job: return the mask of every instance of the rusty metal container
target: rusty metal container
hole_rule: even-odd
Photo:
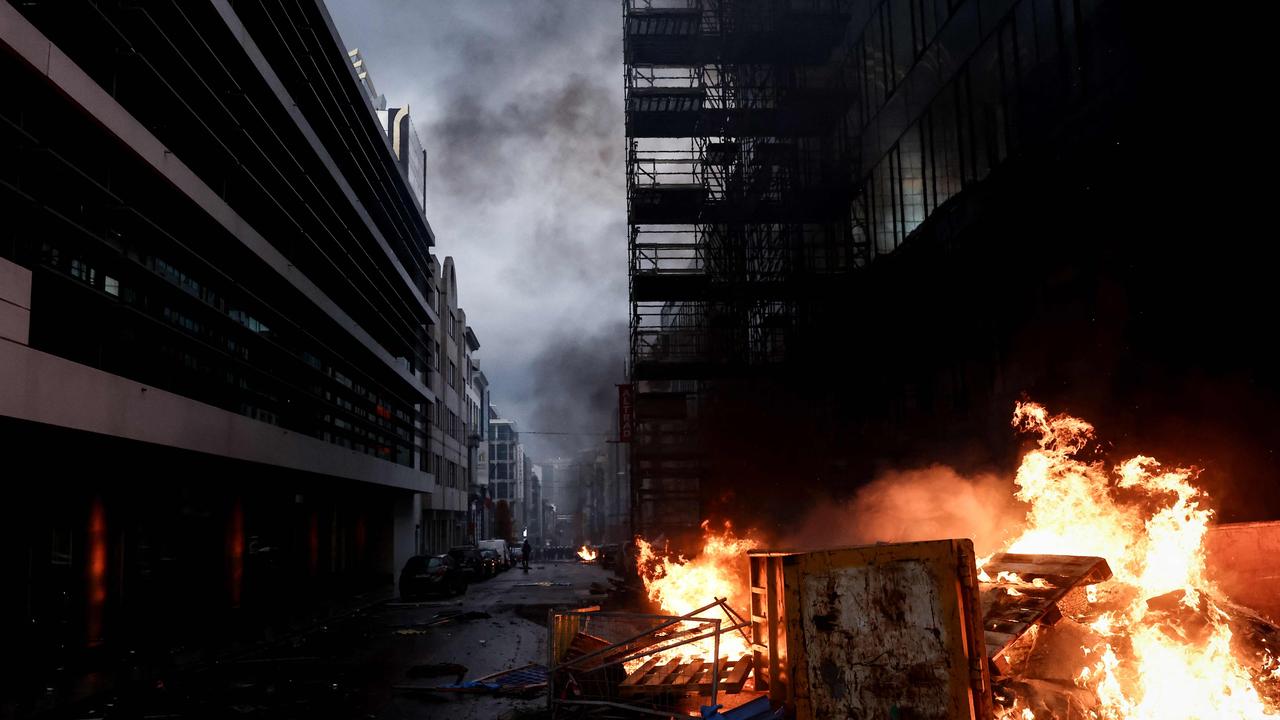
[[[986,659],[974,553],[971,540],[960,539],[857,547],[812,552],[754,551],[750,553],[751,617],[757,690],[768,690],[772,700],[786,703],[790,717],[802,720],[837,718],[910,718],[914,720],[986,720],[992,716],[990,678]]]
[[[1206,555],[1210,575],[1233,601],[1250,608],[1275,621],[1280,621],[1280,521],[1219,524],[1209,528],[1205,541]]]

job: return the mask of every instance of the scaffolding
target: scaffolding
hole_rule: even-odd
[[[722,380],[779,372],[800,361],[811,317],[845,276],[868,261],[868,249],[855,204],[841,126],[848,102],[838,61],[832,60],[850,21],[849,0],[623,0],[631,320],[630,373],[636,392],[632,461],[634,530],[643,537],[676,539],[697,531],[707,459],[700,439],[699,412]]]

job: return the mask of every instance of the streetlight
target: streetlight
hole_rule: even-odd
[[[476,494],[475,472],[476,458],[474,451],[478,449],[480,442],[480,437],[478,433],[473,432],[466,437],[466,446],[468,454],[468,493],[472,510],[471,526],[472,532],[471,544],[476,545],[480,536],[484,534],[481,526],[483,521],[483,499]]]

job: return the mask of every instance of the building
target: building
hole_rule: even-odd
[[[472,356],[468,376],[471,380],[466,388],[470,407],[467,422],[469,430],[467,437],[472,459],[470,470],[470,499],[472,511],[472,521],[476,539],[486,539],[491,537],[492,520],[491,503],[488,493],[488,461],[489,441],[488,414],[490,399],[488,379],[479,368],[479,359]],[[474,333],[468,326],[468,337],[474,340]],[[472,352],[479,349],[479,344],[476,340]]]
[[[128,638],[133,647],[216,647],[316,604],[372,589],[387,591],[405,559],[437,538],[463,536],[467,503],[463,371],[476,344],[458,307],[454,269],[433,258],[434,232],[323,5],[198,2],[148,7],[0,3],[0,59],[7,81],[0,102],[4,153],[0,197],[5,222],[0,242],[0,441],[6,454],[9,499],[0,505],[0,552],[10,573],[0,611],[9,664],[45,657],[64,667],[82,667]]]
[[[521,536],[525,520],[525,478],[523,446],[520,442],[517,424],[514,420],[503,418],[492,405],[489,410],[490,439],[489,444],[489,489],[494,505],[494,537],[511,541]]]
[[[632,466],[635,527],[643,535],[691,536],[706,517],[749,519],[765,528],[785,521],[768,508],[831,501],[888,465],[938,461],[965,465],[1010,451],[1006,416],[1022,393],[1116,424],[1186,458],[1231,457],[1236,469],[1272,487],[1274,436],[1257,425],[1280,405],[1278,394],[1241,395],[1238,384],[1268,372],[1255,353],[1220,354],[1259,321],[1271,252],[1251,245],[1241,255],[1200,252],[1200,240],[1221,235],[1214,203],[1185,204],[1186,178],[1221,175],[1218,153],[1169,152],[1186,138],[1228,133],[1226,86],[1186,108],[1184,88],[1240,75],[1222,61],[1233,53],[1183,45],[1181,38],[1208,37],[1188,15],[1150,11],[1113,0],[707,0],[673,3],[624,0],[632,378],[636,392]],[[1224,420],[1223,431],[1192,448],[1175,433],[1207,413]],[[1186,334],[1216,339],[1173,361],[1158,339]],[[1214,200],[1235,206],[1226,189],[1214,186]],[[1184,384],[1215,388],[1188,398]],[[1243,401],[1251,407],[1246,422],[1232,408]],[[1272,508],[1280,512],[1280,492],[1267,490]],[[1187,284],[1160,284],[1169,277],[1196,278]]]
[[[434,491],[422,505],[423,551],[432,554],[443,553],[453,546],[474,543],[477,537],[471,470],[479,440],[471,368],[474,363],[472,354],[481,347],[472,329],[467,325],[465,312],[459,307],[456,271],[451,257],[446,257],[437,280],[439,322],[430,333],[435,364],[423,372],[423,378],[436,393],[436,400],[427,406],[431,432],[428,454],[423,457],[425,471],[440,479]]]
[[[475,386],[480,343],[458,302],[457,274],[451,256],[440,265],[432,255],[432,261],[441,271],[434,279],[436,312],[441,321],[427,331],[434,363],[419,370],[419,378],[436,393],[436,401],[427,405],[426,412],[431,419],[432,431],[421,437],[427,446],[419,465],[440,480],[437,491],[424,497],[421,508],[419,552],[440,554],[457,545],[473,543],[484,537],[484,501],[474,474],[486,433],[486,414],[479,409],[487,406],[487,379],[482,390]],[[417,209],[425,217],[427,168],[427,153],[416,131],[408,106],[388,107],[386,97],[378,93],[366,61],[357,48],[347,52],[353,68],[382,127],[400,171],[408,183]]]

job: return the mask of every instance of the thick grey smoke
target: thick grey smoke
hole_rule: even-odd
[[[408,105],[428,154],[428,216],[438,236],[437,255],[455,258],[459,281],[459,299],[482,344],[480,363],[493,387],[495,406],[529,430],[607,432],[614,384],[621,381],[626,341],[626,237],[620,5],[610,0],[492,1],[328,0],[328,8],[347,46],[359,47],[378,88],[393,106]],[[548,452],[577,450],[582,439],[561,438]]]
[[[529,387],[530,396],[518,398],[522,406],[533,408],[531,413],[521,419],[521,427],[531,431],[579,433],[583,434],[554,435],[524,434],[521,439],[537,458],[566,457],[579,450],[596,445],[607,438],[592,433],[610,432],[617,406],[616,384],[622,376],[627,334],[626,324],[619,322],[590,333],[577,332],[567,328],[532,361],[531,371],[538,382]]]

